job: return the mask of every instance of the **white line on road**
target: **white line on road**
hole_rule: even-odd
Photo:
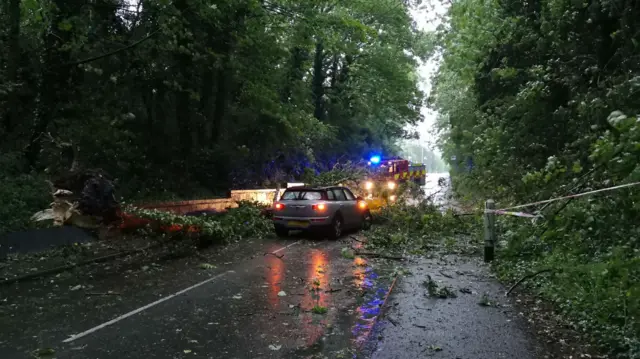
[[[118,317],[92,328],[81,333],[72,335],[63,341],[63,343],[68,343],[93,333],[97,331],[120,321],[157,305],[168,300],[213,281],[233,271],[226,271],[208,279],[167,296]],[[276,253],[286,249],[300,242],[299,240],[272,252]]]

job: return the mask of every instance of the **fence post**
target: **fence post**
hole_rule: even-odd
[[[485,202],[484,225],[484,235],[485,239],[484,254],[484,262],[491,262],[494,258],[494,249],[496,240],[495,225],[495,213],[486,211],[487,210],[495,210],[495,203],[491,198]]]

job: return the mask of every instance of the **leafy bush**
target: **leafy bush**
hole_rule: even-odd
[[[640,190],[630,187],[573,200],[563,201],[549,205],[543,212],[547,219],[528,226],[520,220],[501,217],[499,222],[506,244],[499,255],[500,261],[496,267],[503,278],[514,279],[526,272],[541,268],[553,268],[553,275],[536,279],[534,288],[551,301],[570,319],[573,326],[587,334],[618,358],[640,358],[640,229],[637,224],[640,213]],[[579,192],[639,181],[640,132],[637,118],[614,112],[608,119],[617,132],[608,132],[594,143],[589,157],[591,170],[585,173],[581,164],[551,157],[543,169],[525,174],[523,181],[527,186],[545,192],[546,188],[552,187]]]
[[[51,196],[50,189],[43,176],[32,174],[22,174],[15,170],[18,163],[17,156],[11,156],[11,154],[0,155],[0,235],[37,226],[30,218],[33,214],[48,207],[51,200]]]

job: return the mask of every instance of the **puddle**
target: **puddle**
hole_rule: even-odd
[[[380,312],[391,281],[392,267],[386,268],[382,266],[372,266],[365,258],[355,257],[351,265],[351,278],[343,285],[348,285],[352,303],[348,308],[341,309],[335,317],[323,316],[321,320],[315,315],[309,313],[304,326],[305,334],[309,339],[306,348],[292,353],[290,357],[303,358],[315,357],[316,354],[332,358],[356,358],[360,357],[358,353],[364,348],[374,330],[376,318]],[[331,283],[329,269],[323,261],[325,257],[312,254],[312,263],[309,267],[307,277],[320,282],[323,287]],[[332,294],[321,291],[315,300],[319,303],[332,303],[328,296]],[[305,301],[307,307],[312,304]],[[318,270],[326,272],[320,274]]]

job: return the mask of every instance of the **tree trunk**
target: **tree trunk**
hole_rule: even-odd
[[[308,58],[308,51],[300,47],[294,47],[291,52],[291,62],[289,72],[281,94],[281,100],[283,103],[287,103],[291,102],[291,97],[293,92],[293,88],[295,84],[303,80],[304,76],[304,69],[303,69],[305,62]]]
[[[202,86],[199,110],[202,118],[200,133],[200,141],[208,147],[211,142],[212,129],[214,118],[214,108],[211,104],[212,100],[214,85],[214,73],[212,69],[207,69],[202,76],[203,85]]]
[[[28,144],[25,150],[25,157],[28,168],[33,168],[37,163],[42,147],[41,139],[59,110],[64,108],[67,104],[66,100],[70,86],[68,85],[71,67],[64,65],[69,62],[69,50],[62,47],[68,43],[70,35],[69,31],[62,31],[56,26],[52,26],[44,35],[44,46],[45,51],[42,57],[42,72],[38,89],[33,127]],[[53,24],[57,24],[71,15],[71,6],[64,0],[56,0],[52,9],[51,19]]]
[[[8,48],[7,79],[11,86],[7,100],[7,109],[3,123],[5,129],[8,136],[18,122],[19,111],[18,96],[17,85],[19,78],[18,74],[21,54],[20,39],[20,18],[21,14],[20,7],[20,0],[9,0],[7,8],[8,12],[9,30]]]
[[[192,148],[191,134],[192,120],[190,105],[190,96],[188,90],[193,84],[193,79],[192,72],[193,62],[190,55],[184,53],[179,51],[175,56],[178,67],[178,71],[181,76],[180,80],[181,86],[176,95],[175,120],[177,121],[177,126],[179,133],[180,148],[185,160],[190,156]],[[182,14],[182,19],[186,22],[184,31],[187,31],[191,26],[189,20],[188,3],[184,0],[179,0],[175,2],[176,9]],[[178,44],[180,48],[188,48],[190,40],[182,34],[178,34]]]
[[[312,93],[314,104],[314,115],[317,119],[322,121],[324,118],[324,85],[325,77],[323,62],[324,64],[324,50],[322,41],[319,40],[316,44],[313,68]]]
[[[228,72],[226,69],[228,61],[225,58],[222,68],[217,73],[217,83],[215,105],[212,127],[211,137],[214,142],[217,143],[221,134],[224,122],[224,118],[227,114],[228,96]]]

